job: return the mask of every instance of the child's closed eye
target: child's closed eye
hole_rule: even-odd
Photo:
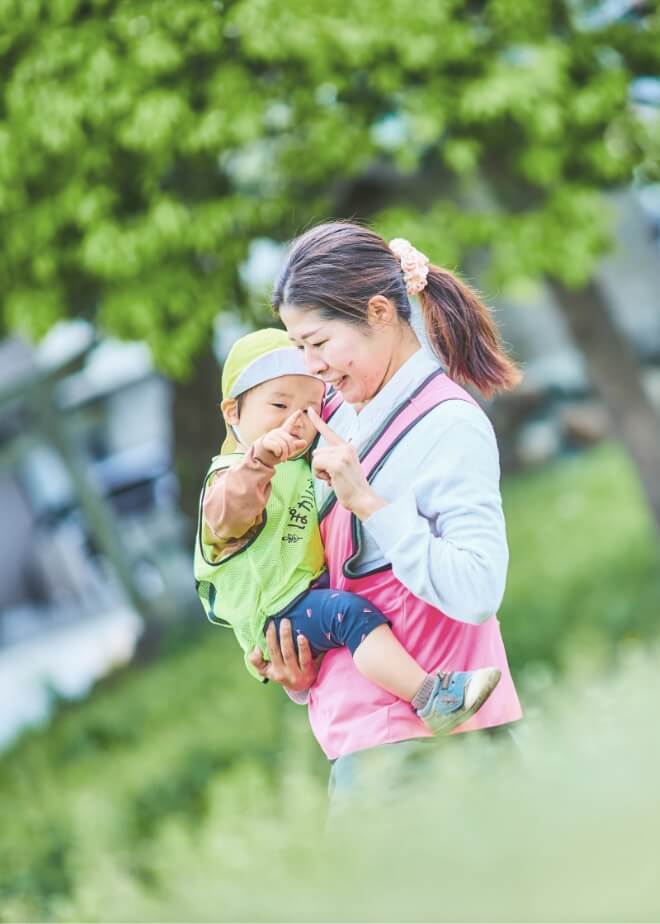
[[[279,409],[283,409],[286,410],[287,408],[288,407],[284,404],[278,403],[274,403],[271,405]]]

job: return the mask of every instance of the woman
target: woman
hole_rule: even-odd
[[[458,382],[470,384],[486,395],[515,386],[521,375],[503,350],[495,323],[477,295],[449,271],[432,265],[405,240],[386,242],[370,229],[346,221],[318,225],[294,241],[275,290],[273,304],[294,343],[302,350],[307,368],[335,389],[322,420],[310,409],[309,413],[321,436],[313,457],[319,511],[331,586],[367,596],[386,613],[403,645],[428,670],[436,669],[439,648],[452,669],[471,670],[490,663],[503,671],[500,683],[484,707],[458,730],[464,731],[506,726],[522,716],[495,615],[504,593],[508,554],[499,487],[499,463],[495,435],[485,414]],[[378,749],[427,737],[430,733],[407,706],[359,676],[345,650],[330,651],[321,662],[313,662],[307,642],[299,637],[297,651],[287,627],[282,625],[279,646],[272,631],[268,638],[271,661],[266,663],[256,651],[251,662],[262,675],[284,685],[295,699],[308,701],[311,728],[333,765],[332,781],[339,786]],[[411,299],[418,296],[430,351],[422,346],[411,324]]]

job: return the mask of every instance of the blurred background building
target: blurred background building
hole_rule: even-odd
[[[9,740],[22,723],[47,716],[51,697],[84,695],[99,676],[131,657],[142,628],[142,614],[118,576],[115,562],[104,549],[96,517],[103,517],[117,537],[137,593],[160,609],[163,622],[173,609],[182,619],[193,601],[186,525],[178,507],[177,479],[173,471],[171,405],[172,385],[154,370],[148,347],[96,339],[90,326],[77,321],[57,325],[34,349],[18,338],[0,343],[0,501],[5,527],[0,533],[0,686],[3,708],[0,712],[0,741]],[[40,418],[39,409],[45,410],[58,434],[56,440]],[[85,486],[98,498],[99,509],[86,508]],[[82,471],[87,484],[79,484]]]

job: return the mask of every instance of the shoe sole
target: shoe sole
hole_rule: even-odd
[[[472,705],[459,715],[454,718],[448,715],[448,724],[443,724],[441,728],[435,728],[428,722],[424,723],[436,734],[447,734],[455,728],[469,720],[484,704],[490,696],[498,684],[501,678],[501,671],[495,668],[490,671],[490,675],[481,691]]]

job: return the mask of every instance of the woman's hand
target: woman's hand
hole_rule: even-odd
[[[271,620],[266,632],[266,641],[271,661],[265,661],[261,650],[257,646],[247,658],[261,676],[284,686],[292,692],[297,692],[309,689],[315,682],[323,655],[313,658],[311,648],[307,639],[303,635],[299,635],[294,643],[290,620],[283,618],[280,624],[280,640],[278,644],[276,627]]]
[[[309,407],[308,412],[309,419],[326,441],[326,445],[315,450],[312,455],[312,469],[315,476],[329,483],[334,491],[339,503],[361,519],[365,519],[377,510],[386,505],[385,501],[374,492],[368,482],[360,464],[359,458],[354,446],[341,438],[326,424],[313,408]]]

